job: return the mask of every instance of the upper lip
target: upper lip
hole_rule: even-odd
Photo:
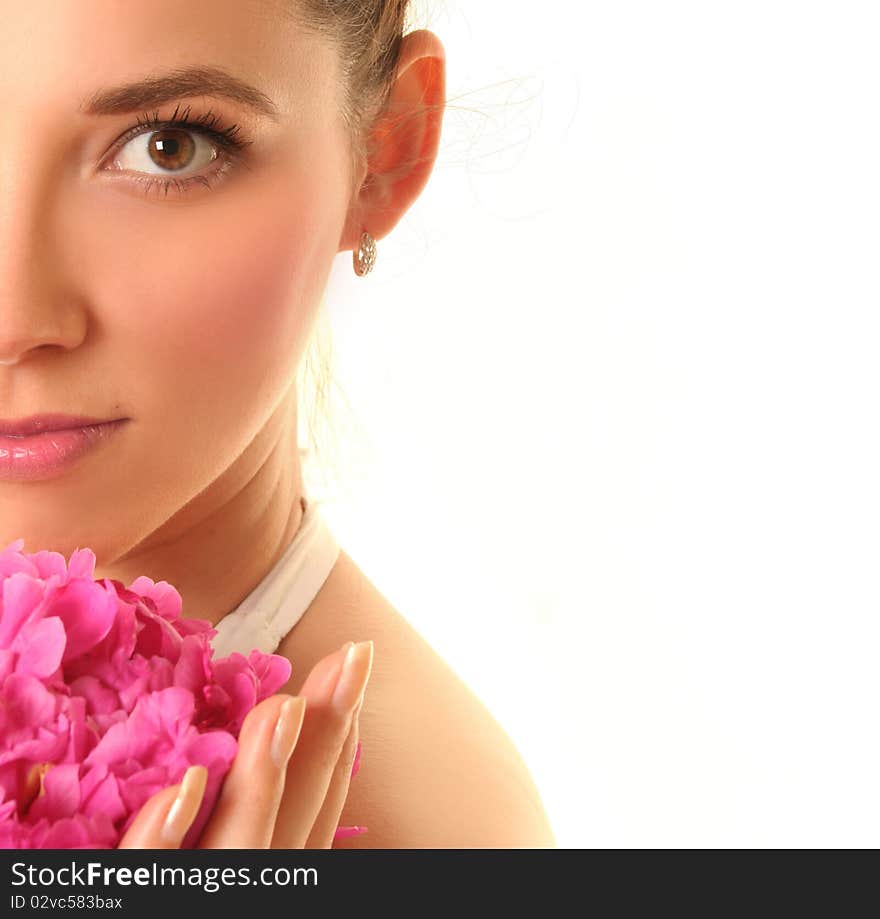
[[[120,419],[104,419],[82,416],[59,414],[47,414],[37,415],[15,420],[8,420],[0,419],[0,436],[26,436],[51,431],[56,431],[112,422]]]

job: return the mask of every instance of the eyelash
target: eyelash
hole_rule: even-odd
[[[244,155],[245,149],[253,143],[239,136],[240,126],[235,123],[223,129],[221,119],[210,110],[191,119],[189,105],[178,118],[179,105],[169,120],[160,120],[156,111],[151,117],[144,112],[144,122],[138,117],[138,124],[124,133],[114,147],[114,156],[132,139],[143,134],[178,128],[201,134],[215,143],[220,149],[223,166],[212,173],[187,177],[183,179],[148,176],[134,179],[137,183],[145,185],[144,195],[156,184],[164,188],[165,196],[172,185],[182,194],[192,183],[201,183],[210,189],[218,181],[224,178],[234,168],[240,165],[249,168]]]

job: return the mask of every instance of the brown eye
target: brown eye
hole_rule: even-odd
[[[241,136],[241,128],[237,123],[221,129],[218,117],[209,112],[190,121],[188,106],[185,117],[179,120],[162,121],[158,119],[139,123],[117,140],[100,171],[121,172],[131,176],[129,181],[141,187],[144,193],[154,189],[167,196],[170,189],[189,194],[194,185],[210,189],[241,167],[250,169],[246,149],[254,142]]]
[[[203,132],[174,127],[169,127],[156,130],[144,130],[127,140],[115,154],[112,168],[142,173],[154,177],[186,177],[197,174],[218,157],[218,144],[214,142]]]

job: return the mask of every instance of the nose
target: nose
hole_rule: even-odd
[[[47,184],[37,194],[31,181],[25,180],[17,184],[15,176],[5,174],[0,181],[0,365],[6,367],[18,364],[29,356],[54,350],[68,350],[77,346],[85,333],[85,317],[75,303],[80,294],[73,294],[74,277],[64,270],[65,257],[75,246],[75,239],[62,239],[65,232],[56,221],[57,211],[51,200],[62,190]],[[0,163],[0,173],[6,171]]]
[[[76,230],[82,217],[70,202],[76,199],[76,188],[71,185],[70,142],[47,123],[45,115],[30,115],[13,104],[0,125],[0,230],[0,366],[9,368],[31,357],[76,348],[85,333],[86,318],[81,307],[82,289],[77,267],[82,264],[80,245]]]
[[[62,304],[47,302],[52,293],[45,295],[41,304],[36,304],[33,296],[16,298],[6,285],[2,267],[4,263],[0,262],[0,366],[15,366],[30,356],[54,350],[67,351],[77,346],[83,337],[80,313],[65,309]]]

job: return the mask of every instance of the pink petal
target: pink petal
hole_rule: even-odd
[[[15,573],[5,578],[2,583],[2,605],[0,611],[0,648],[10,648],[15,637],[25,622],[32,618],[38,618],[46,590],[45,584],[26,573]]]
[[[69,579],[80,578],[94,580],[94,573],[96,561],[96,556],[92,549],[88,548],[78,548],[71,555],[67,568]]]
[[[137,636],[136,652],[146,657],[157,655],[167,658],[173,662],[178,660],[182,642],[182,638],[172,624],[162,617],[152,612],[144,604],[139,604],[135,612],[139,628]]]
[[[53,720],[56,712],[56,696],[46,688],[41,681],[29,675],[14,673],[7,678],[3,687],[3,694],[7,719],[6,731],[13,727],[34,727]]]
[[[290,661],[285,656],[274,654],[265,654],[254,649],[248,657],[248,661],[258,680],[258,689],[257,702],[261,701],[278,691],[290,678],[292,670]]]
[[[53,616],[48,618],[28,622],[20,630],[13,644],[13,648],[19,653],[19,659],[16,665],[16,672],[27,673],[40,678],[49,678],[60,666],[67,642],[64,626],[60,618]]]
[[[189,635],[182,640],[180,655],[174,668],[174,684],[188,689],[197,697],[201,696],[202,691],[211,678],[211,669],[210,662],[211,650],[204,639],[199,635]]]
[[[229,768],[236,754],[238,746],[236,738],[226,730],[212,730],[196,735],[185,748],[186,762],[186,768],[190,765],[204,765],[209,768],[221,765],[224,770]]]
[[[334,840],[360,835],[368,831],[368,827],[364,826],[338,826],[333,837]]]
[[[0,648],[0,687],[8,675],[12,673],[18,658],[18,654],[7,648]]]
[[[7,736],[4,744],[7,748],[0,755],[0,766],[9,763],[19,763],[24,761],[35,762],[58,762],[63,760],[69,747],[69,725],[61,723],[61,718],[58,725],[41,726],[32,731],[32,736],[12,744]]]
[[[29,848],[55,849],[59,848],[70,849],[110,848],[115,846],[117,835],[109,819],[100,815],[90,818],[80,815],[69,818],[64,818],[50,825],[40,834],[33,837],[36,844],[27,846]]]
[[[66,583],[69,578],[67,562],[63,555],[57,552],[48,550],[41,550],[29,555],[29,559],[36,569],[38,577],[43,580],[48,580],[54,576],[60,585]]]
[[[118,693],[94,676],[84,675],[70,682],[70,688],[71,692],[85,701],[89,714],[106,714],[112,712],[120,707],[120,701]]]
[[[155,582],[145,576],[139,576],[130,586],[130,590],[145,598],[149,598],[153,602],[157,615],[169,621],[176,620],[180,617],[182,609],[182,597],[175,587],[166,581]]]
[[[194,700],[191,692],[177,686],[146,695],[138,700],[133,711],[126,721],[113,725],[86,758],[85,765],[90,766],[102,762],[109,766],[126,760],[149,761],[156,754],[163,754],[189,724],[194,710]]]
[[[81,783],[81,791],[83,799],[82,811],[87,817],[103,813],[114,823],[126,814],[126,808],[120,795],[118,780],[114,774],[108,772],[105,766],[98,766],[89,771]]]
[[[80,804],[79,772],[80,768],[78,764],[63,764],[49,767],[42,780],[43,792],[33,801],[28,811],[29,822],[45,817],[54,820],[74,816]]]
[[[51,614],[59,617],[63,621],[67,637],[67,644],[64,655],[65,662],[75,658],[89,651],[106,636],[114,623],[116,612],[116,598],[98,585],[92,582],[80,579],[69,582],[61,588],[51,604]]]
[[[23,552],[24,540],[19,537],[0,551],[0,579],[5,579],[16,573],[25,573],[38,578],[38,571],[36,567],[30,560],[27,554]]]

